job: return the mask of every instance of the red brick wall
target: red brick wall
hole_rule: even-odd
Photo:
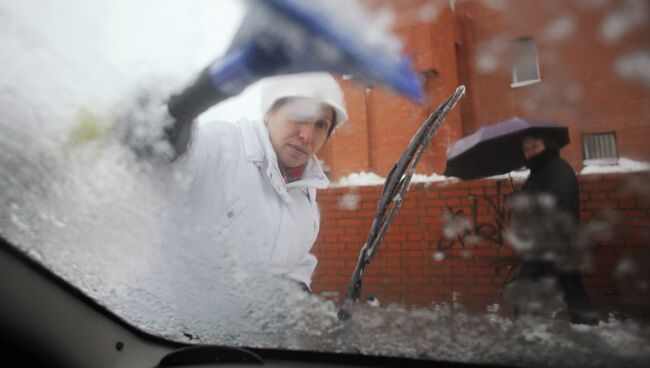
[[[649,89],[641,81],[625,79],[616,72],[617,62],[628,53],[647,48],[650,43],[650,21],[631,29],[615,42],[603,40],[602,30],[608,16],[626,4],[623,0],[610,1],[600,7],[586,9],[568,1],[506,0],[503,8],[495,9],[485,2],[471,1],[456,2],[456,16],[459,32],[458,58],[460,81],[467,86],[467,95],[461,106],[462,111],[463,135],[471,134],[482,126],[496,123],[514,116],[544,118],[558,121],[569,126],[571,142],[565,153],[567,159],[577,170],[583,166],[582,134],[615,131],[617,136],[619,155],[636,160],[648,160],[650,156],[646,142],[650,139],[650,108]],[[541,82],[523,87],[511,88],[511,65],[509,51],[513,40],[522,37],[533,37],[537,45]],[[572,23],[574,29],[563,38],[553,38],[548,32],[560,18]],[[491,58],[498,63],[493,68],[479,68],[479,62]]]
[[[380,250],[365,272],[362,299],[371,294],[377,295],[383,304],[394,303],[421,306],[455,301],[474,311],[484,311],[489,304],[499,303],[506,311],[509,307],[500,294],[500,287],[507,277],[509,267],[496,267],[499,262],[507,262],[514,254],[505,242],[500,242],[494,209],[489,207],[487,197],[500,207],[503,203],[503,197],[512,191],[509,181],[483,180],[451,183],[414,184],[406,195],[402,207],[382,243]],[[621,306],[621,295],[612,273],[621,256],[650,246],[650,193],[643,191],[650,175],[646,174],[580,176],[582,217],[585,223],[613,213],[618,217],[618,223],[612,239],[599,243],[596,247],[593,269],[585,273],[586,285],[598,307],[605,310]],[[361,247],[369,230],[381,188],[377,186],[328,189],[319,193],[322,216],[321,232],[313,251],[320,261],[313,279],[314,292],[341,301]],[[474,223],[472,212],[477,214],[475,224],[481,224],[475,232],[480,233],[483,239],[477,244],[463,244],[457,240],[448,240],[443,235],[443,225],[449,211],[462,211]],[[352,203],[358,200],[354,209],[346,209],[342,203]],[[437,261],[434,256],[438,252],[444,252],[445,258]]]
[[[455,90],[458,85],[455,42],[456,38],[456,20],[450,9],[445,8],[434,21],[419,20],[415,22],[399,22],[396,31],[404,42],[404,52],[413,59],[414,68],[421,74],[427,99],[423,104],[417,104],[380,86],[362,86],[346,81],[341,81],[345,94],[346,105],[350,117],[349,123],[337,129],[331,138],[322,149],[319,156],[330,170],[329,177],[335,180],[352,172],[371,171],[381,175],[386,175],[403,149],[428,115]],[[423,173],[440,172],[444,170],[444,160],[447,149],[451,143],[461,137],[460,110],[452,111],[420,163],[418,170]],[[428,1],[417,1],[409,0],[395,3],[407,9],[415,9]]]
[[[330,169],[329,175],[333,180],[357,171],[372,171],[380,175],[385,175],[426,116],[460,84],[466,84],[467,95],[451,114],[418,167],[418,173],[444,172],[444,158],[448,147],[459,138],[472,133],[479,128],[515,116],[544,118],[558,121],[570,127],[571,143],[565,150],[566,159],[578,170],[583,164],[581,140],[582,134],[615,131],[620,156],[641,161],[650,160],[650,152],[646,143],[650,140],[650,101],[647,87],[639,81],[628,80],[616,74],[617,61],[630,52],[646,49],[650,43],[650,21],[633,28],[616,42],[607,42],[601,38],[602,27],[608,16],[625,4],[624,0],[610,1],[600,7],[583,8],[570,1],[505,0],[502,9],[480,0],[455,1],[455,12],[444,2],[428,0],[367,0],[369,6],[390,6],[396,10],[396,32],[403,39],[406,53],[413,57],[416,70],[425,78],[425,90],[429,99],[424,105],[418,105],[376,86],[366,89],[347,82],[343,84],[351,122],[337,130],[319,155]],[[513,39],[534,36],[539,56],[541,82],[523,87],[511,88],[511,65],[509,52]],[[550,37],[548,31],[558,19],[569,20],[574,29],[563,38]],[[433,20],[420,17],[422,7],[434,5],[439,12]],[[497,63],[493,69],[479,68],[479,61],[492,57]]]

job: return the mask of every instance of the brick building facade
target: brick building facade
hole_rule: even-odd
[[[569,126],[571,142],[561,153],[578,172],[586,160],[583,140],[587,134],[605,133],[616,142],[615,149],[603,154],[650,162],[650,82],[632,78],[622,65],[629,56],[650,46],[650,20],[616,31],[616,17],[638,1],[611,1],[607,2],[511,0],[497,1],[465,1],[383,0],[397,10],[396,28],[424,81],[428,102],[420,106],[375,86],[359,86],[343,79],[351,122],[340,128],[319,154],[326,164],[333,181],[353,172],[368,171],[385,176],[426,116],[461,83],[467,87],[467,96],[449,117],[429,147],[417,170],[421,174],[443,173],[446,151],[454,141],[484,126],[515,116],[546,118]],[[483,310],[494,302],[505,306],[500,291],[514,257],[495,219],[504,214],[488,203],[502,205],[504,196],[512,191],[510,184],[497,180],[414,184],[365,277],[364,295],[375,294],[383,301],[423,306],[439,303],[458,303],[472,310]],[[643,260],[650,244],[650,193],[637,183],[648,182],[646,173],[580,176],[582,220],[586,226],[595,219],[616,217],[614,236],[595,245],[593,267],[586,275],[586,285],[600,309],[646,309],[650,304],[648,290],[622,285],[614,270],[628,256]],[[319,194],[323,214],[321,233],[314,250],[320,261],[314,279],[314,291],[340,301],[372,220],[381,188],[373,186],[330,189]],[[453,213],[467,216],[481,242],[472,246],[443,236],[444,223]],[[533,50],[534,68],[520,67],[518,53]],[[358,203],[352,211],[339,204],[345,196],[353,196]],[[417,16],[424,8],[434,12],[434,17]],[[531,62],[530,55],[524,55],[523,62]],[[630,303],[629,295],[640,297]]]
[[[384,304],[395,303],[417,306],[455,303],[474,311],[485,311],[488,306],[498,303],[505,312],[509,307],[502,294],[502,287],[511,277],[519,261],[503,235],[507,213],[503,203],[513,188],[507,180],[479,180],[463,182],[444,182],[412,185],[375,258],[365,272],[362,298],[375,294]],[[650,178],[649,173],[590,175],[580,177],[581,201],[581,218],[585,229],[606,222],[612,226],[612,233],[594,244],[592,267],[585,272],[585,283],[599,311],[642,312],[647,318],[650,304],[650,287],[645,286],[650,280],[647,264],[650,260],[650,192],[645,184]],[[381,190],[379,186],[334,188],[319,194],[322,215],[321,232],[313,251],[320,259],[312,284],[314,292],[333,299],[342,300],[361,247],[368,233]],[[469,226],[461,235],[450,238],[443,235],[443,228],[451,217],[469,219]],[[616,268],[630,259],[638,263],[631,274],[616,274]],[[354,208],[342,205],[348,195],[359,200]],[[478,242],[468,241],[474,235]]]
[[[483,1],[474,0],[456,1],[453,10],[447,1],[402,0],[398,1],[383,1],[396,9],[397,32],[403,39],[406,52],[412,56],[417,70],[422,76],[429,101],[420,106],[375,86],[360,87],[349,81],[342,81],[350,114],[350,123],[340,128],[319,154],[330,169],[330,178],[337,179],[352,172],[371,171],[384,176],[426,116],[461,83],[467,87],[467,96],[447,119],[418,168],[418,173],[444,172],[444,160],[447,149],[458,138],[471,134],[481,126],[492,124],[514,116],[543,118],[557,121],[569,126],[572,143],[563,150],[563,155],[578,172],[582,167],[584,158],[582,141],[584,134],[614,132],[617,148],[615,154],[635,160],[650,161],[650,151],[645,143],[650,140],[650,82],[626,77],[625,62],[650,46],[650,20],[630,27],[626,32],[606,31],[616,29],[616,15],[625,10],[634,11],[629,4],[639,1],[609,1],[600,6],[578,5],[585,2],[552,0],[542,2],[533,0]],[[513,83],[516,54],[522,40],[527,41],[537,61],[539,81],[530,83]],[[428,6],[435,7],[436,16],[431,19],[415,16]]]

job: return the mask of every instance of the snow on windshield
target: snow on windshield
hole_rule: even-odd
[[[332,301],[302,292],[294,283],[277,279],[262,270],[243,266],[226,251],[211,244],[169,244],[170,232],[195,232],[191,224],[174,222],[178,213],[170,194],[185,187],[187,178],[182,173],[162,164],[139,159],[120,139],[121,124],[146,124],[155,127],[160,117],[156,104],[225,50],[245,11],[239,2],[200,0],[184,1],[57,1],[26,0],[0,3],[0,131],[0,233],[12,243],[132,325],[147,332],[180,342],[325,351],[534,366],[642,366],[650,360],[650,330],[647,325],[612,318],[595,326],[572,325],[564,321],[531,316],[517,321],[498,313],[498,305],[483,315],[466,312],[459,305],[438,305],[420,309],[394,304],[359,303],[346,322],[337,317],[338,306]],[[548,26],[546,36],[553,40],[565,40],[577,26],[573,18],[564,15]],[[623,13],[614,13],[603,26],[603,37],[610,42],[641,21],[639,13],[634,18],[635,23],[623,26],[619,20]],[[539,285],[514,294],[551,302],[541,308],[556,310],[554,285]],[[211,115],[225,120],[253,113],[250,98]],[[339,181],[338,186],[377,185],[384,179],[376,174],[361,174]],[[502,45],[498,40],[483,56],[480,69],[486,72],[496,69]],[[342,210],[356,210],[360,196],[353,193],[342,197],[338,205]],[[415,178],[423,182],[446,180],[436,173]],[[506,1],[486,1],[493,10],[504,9]],[[635,266],[620,265],[620,274],[632,274]],[[639,2],[628,1],[624,13],[640,7]],[[379,23],[384,27],[391,14],[383,10]],[[429,3],[421,9],[432,18],[433,9]],[[594,7],[598,1],[579,1],[586,6]],[[368,31],[369,39],[377,43],[377,34]],[[620,68],[630,70],[628,58]],[[443,260],[445,254],[435,254],[436,259]],[[443,6],[436,3],[436,15]],[[520,238],[531,234],[511,234]]]

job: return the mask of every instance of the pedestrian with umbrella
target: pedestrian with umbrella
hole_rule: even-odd
[[[536,212],[535,208],[546,200],[550,200],[548,208],[546,225],[533,221],[532,226],[538,226],[539,242],[542,246],[532,252],[531,256],[525,257],[519,272],[518,279],[523,280],[537,281],[544,278],[553,279],[562,291],[568,310],[571,323],[596,324],[598,320],[590,298],[585,288],[579,268],[584,265],[585,259],[583,250],[585,243],[577,230],[580,220],[578,180],[572,168],[559,154],[559,145],[553,138],[542,131],[525,133],[522,139],[522,149],[530,174],[519,193],[531,196],[532,203],[524,210],[513,206],[513,232],[530,231],[524,224],[529,220],[520,218]],[[539,208],[543,214],[545,209]]]
[[[512,210],[508,238],[513,248],[521,254],[523,259],[517,279],[522,282],[537,282],[544,279],[551,280],[563,293],[571,322],[593,324],[597,321],[590,298],[584,287],[580,271],[588,262],[587,243],[579,230],[579,190],[577,177],[569,164],[559,156],[559,149],[569,143],[568,129],[555,121],[514,118],[483,128],[475,133],[456,142],[449,151],[445,174],[471,179],[507,173],[525,166],[530,170],[530,174],[519,192],[514,194],[508,201]],[[517,301],[516,315],[520,315],[537,312],[530,305],[540,305],[514,296],[509,299]]]

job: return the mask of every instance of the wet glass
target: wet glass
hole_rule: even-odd
[[[413,264],[398,286],[385,282],[392,261],[379,253],[365,293],[347,321],[336,316],[361,243],[349,251],[336,275],[340,288],[332,291],[316,281],[313,294],[264,270],[242,264],[220,245],[219,230],[210,243],[195,235],[205,230],[180,209],[176,196],[190,190],[185,173],[173,165],[138,156],[126,135],[160,153],[169,149],[161,139],[162,102],[226,49],[246,11],[240,2],[203,0],[122,2],[69,0],[53,3],[33,0],[0,3],[0,233],[20,250],[138,329],[170,340],[188,343],[325,351],[511,365],[560,366],[643,366],[650,361],[650,328],[645,320],[650,303],[648,209],[647,172],[650,153],[643,145],[648,135],[649,83],[648,1],[581,0],[539,2],[535,6],[540,15],[533,35],[528,33],[530,9],[518,2],[503,0],[411,1],[398,5],[385,1],[377,22],[434,22],[455,13],[463,26],[463,42],[474,39],[473,52],[467,52],[460,43],[458,81],[468,85],[467,100],[477,105],[492,105],[492,78],[499,78],[512,109],[523,115],[551,111],[564,115],[573,132],[571,144],[561,152],[581,175],[581,222],[559,210],[557,198],[540,195],[509,195],[522,187],[528,171],[493,179],[504,190],[488,198],[463,200],[432,216],[440,231],[423,237],[426,267]],[[598,325],[570,323],[562,288],[557,278],[512,279],[522,259],[549,263],[554,272],[594,272],[605,266],[616,285],[617,306],[602,305],[596,297]],[[471,281],[466,289],[445,289],[443,296],[416,303],[390,289],[415,290],[418,275],[472,262],[484,262],[485,243],[511,249],[489,259],[507,267]],[[322,209],[325,222],[334,210],[344,214],[362,213],[367,222],[358,222],[359,234],[366,234],[376,205],[378,189],[388,170],[371,173],[354,173],[337,181]],[[601,114],[621,110],[626,123],[615,138],[618,152],[594,146],[581,136],[613,128]],[[246,91],[245,97],[202,116],[201,121],[255,116],[255,91]],[[459,180],[441,177],[438,171],[426,169],[413,178],[413,192],[444,191],[438,185],[456,188]],[[609,49],[606,63],[590,65],[593,74],[565,61],[589,59],[585,39]],[[486,110],[463,112],[465,136],[503,112]],[[487,283],[504,283],[488,300],[470,305],[470,291]],[[571,125],[574,116],[591,116],[594,125]],[[595,204],[610,193],[618,193],[613,206]],[[444,275],[450,286],[462,282],[459,275]],[[378,86],[362,86],[363,93],[370,96]],[[616,83],[616,96],[609,96],[609,82]],[[393,138],[384,135],[379,143],[390,146]],[[623,236],[632,229],[639,232],[635,238]],[[393,239],[387,238],[385,251],[390,253]],[[403,225],[398,212],[394,232]],[[420,239],[419,229],[413,228],[412,237]],[[501,35],[498,27],[516,31]],[[499,226],[485,227],[484,218]],[[470,23],[476,13],[482,22]],[[589,280],[588,290],[599,287]],[[606,175],[617,176],[613,185]],[[316,271],[327,269],[325,261]]]

